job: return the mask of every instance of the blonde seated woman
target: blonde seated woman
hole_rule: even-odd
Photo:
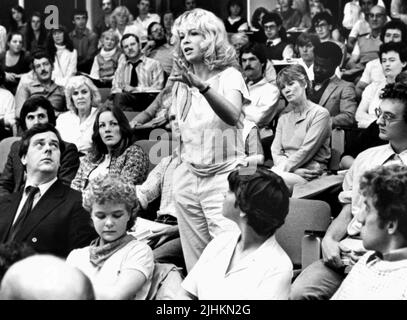
[[[103,176],[94,179],[83,193],[83,207],[90,212],[94,227],[99,237],[91,242],[90,246],[72,251],[67,258],[67,263],[76,267],[89,277],[94,287],[96,299],[123,300],[145,300],[151,287],[151,282],[154,269],[154,260],[152,251],[148,245],[137,240],[127,233],[133,226],[135,222],[135,206],[137,197],[134,186],[118,176],[111,175]]]
[[[330,144],[331,130],[331,122],[330,115],[328,110],[308,100],[307,95],[307,91],[310,87],[310,83],[305,70],[301,65],[291,65],[280,71],[277,77],[277,85],[289,104],[287,108],[293,109],[289,112],[284,114],[279,118],[277,126],[276,133],[271,149],[272,156],[274,163],[273,171],[282,176],[286,183],[290,186],[300,183],[304,183],[319,177],[323,173],[327,170],[328,162],[331,156]]]
[[[101,101],[101,97],[99,91],[90,79],[84,76],[76,76],[69,79],[65,89],[65,94],[68,111],[58,116],[56,123],[56,127],[60,133],[63,140],[67,142],[74,143],[82,154],[89,152],[92,147],[92,141],[93,127],[97,113],[97,109],[100,105]]]

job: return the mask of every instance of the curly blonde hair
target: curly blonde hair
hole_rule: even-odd
[[[83,208],[90,213],[92,213],[92,208],[95,203],[102,205],[106,203],[124,204],[130,216],[130,219],[127,226],[127,230],[130,230],[134,225],[138,209],[139,208],[137,198],[135,186],[127,181],[122,177],[118,175],[100,175],[90,181],[88,187],[83,191],[82,198],[83,196],[82,204]]]
[[[175,55],[180,58],[188,65],[181,48],[180,32],[186,34],[189,29],[197,29],[202,32],[204,39],[201,44],[201,49],[204,54],[203,60],[210,70],[217,69],[222,70],[232,66],[238,68],[238,65],[236,57],[236,52],[233,46],[229,43],[226,31],[223,22],[211,12],[200,8],[185,12],[175,20],[172,30],[172,32],[175,42]]]
[[[69,109],[77,114],[77,109],[74,104],[72,98],[73,91],[80,87],[80,86],[85,85],[89,88],[91,95],[91,107],[98,108],[101,103],[101,96],[98,89],[90,79],[84,76],[72,76],[68,81],[65,87],[65,94],[68,111]]]
[[[130,12],[128,8],[125,6],[117,6],[111,14],[110,19],[111,28],[114,29],[118,28],[117,27],[117,15],[124,14],[127,16],[127,25],[131,24],[133,20],[133,16]]]

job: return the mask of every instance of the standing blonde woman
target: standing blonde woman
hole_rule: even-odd
[[[183,14],[175,21],[173,29],[177,57],[175,61],[179,71],[179,75],[169,78],[178,81],[173,87],[173,111],[176,117],[176,129],[180,134],[180,152],[182,163],[174,172],[174,191],[181,239],[187,270],[191,269],[210,240],[221,232],[236,228],[236,224],[222,216],[222,206],[224,195],[228,189],[227,175],[245,161],[244,147],[242,133],[238,130],[243,128],[243,119],[242,108],[243,102],[248,96],[248,91],[241,73],[235,68],[237,63],[235,51],[228,41],[224,25],[214,14],[202,9],[194,9]]]

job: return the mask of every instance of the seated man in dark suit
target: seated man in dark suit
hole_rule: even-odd
[[[18,153],[22,141],[20,140],[13,143],[10,150],[5,167],[0,177],[0,198],[11,193],[19,191],[25,182],[24,169],[19,156]],[[21,126],[24,131],[39,123],[51,123],[54,127],[56,122],[54,110],[50,102],[44,97],[38,95],[27,100],[23,105],[20,116],[21,122]],[[65,142],[63,142],[65,149],[61,154],[61,161],[58,176],[61,182],[69,186],[74,178],[79,167],[79,156],[77,148],[74,144]]]
[[[314,47],[314,89],[309,97],[311,101],[324,107],[329,111],[332,119],[332,124],[333,128],[340,127],[352,127],[355,123],[355,114],[357,106],[355,89],[353,84],[340,79],[335,75],[335,71],[341,62],[342,58],[342,52],[339,46],[332,42],[323,42]]]
[[[82,208],[82,197],[80,193],[63,184],[57,176],[60,165],[61,154],[64,150],[65,146],[58,132],[53,125],[47,123],[36,125],[24,133],[19,151],[19,155],[26,171],[26,182],[23,190],[4,197],[0,201],[0,243],[5,243],[10,241],[23,242],[31,245],[37,253],[47,253],[62,257],[66,257],[71,250],[88,245],[96,236],[95,232],[91,225],[90,215]]]

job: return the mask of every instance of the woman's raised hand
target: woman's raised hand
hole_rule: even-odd
[[[199,89],[197,90],[201,90],[205,89],[206,85],[206,84],[195,75],[191,69],[186,66],[185,62],[180,59],[176,59],[175,62],[179,70],[179,74],[169,77],[169,80],[182,82],[186,84],[190,87],[195,87]]]

